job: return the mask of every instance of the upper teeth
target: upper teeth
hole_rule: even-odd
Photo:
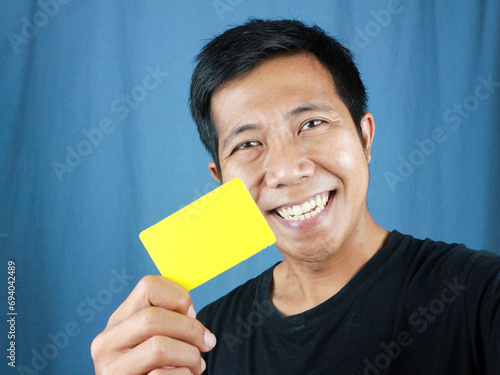
[[[286,220],[303,220],[308,219],[315,216],[324,209],[328,201],[328,196],[326,195],[322,196],[318,195],[317,196],[299,205],[296,205],[285,208],[278,209],[278,213]]]

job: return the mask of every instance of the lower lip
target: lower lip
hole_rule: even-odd
[[[318,214],[308,219],[302,220],[287,220],[280,216],[277,212],[273,212],[273,216],[275,216],[278,221],[283,225],[291,229],[298,230],[306,230],[311,228],[315,226],[321,222],[328,214],[331,208],[331,206],[336,194],[336,190],[330,193],[330,197],[325,208]]]

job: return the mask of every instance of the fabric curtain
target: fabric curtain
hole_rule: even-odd
[[[92,374],[90,343],[142,276],[158,272],[138,238],[138,233],[218,186],[206,168],[210,158],[201,145],[187,106],[189,82],[195,55],[209,38],[250,18],[296,18],[322,27],[353,50],[370,97],[369,110],[375,115],[376,131],[370,170],[368,205],[377,222],[385,227],[424,238],[464,243],[472,248],[500,251],[500,172],[500,66],[499,31],[500,1],[346,0],[289,1],[267,0],[103,1],[49,0],[10,2],[3,0],[0,15],[0,128],[0,191],[1,311],[8,312],[8,261],[15,267],[15,325],[3,324],[2,349],[11,345],[6,333],[13,325],[15,334],[16,374]],[[191,292],[197,310],[282,259],[273,246]],[[1,368],[9,361],[3,356]]]

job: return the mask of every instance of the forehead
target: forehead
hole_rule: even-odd
[[[305,53],[291,55],[279,56],[265,61],[249,72],[226,83],[217,89],[212,97],[211,106],[212,115],[218,130],[228,119],[232,122],[253,112],[274,112],[290,110],[293,106],[298,105],[314,100],[320,100],[334,102],[340,105],[331,74],[322,63],[317,60],[313,55]]]

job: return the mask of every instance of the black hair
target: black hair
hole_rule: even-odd
[[[242,25],[229,29],[206,44],[196,59],[197,65],[192,76],[190,91],[190,108],[202,142],[215,162],[220,178],[221,174],[218,149],[218,134],[211,115],[211,98],[215,91],[223,84],[252,70],[265,60],[282,55],[305,52],[313,55],[330,71],[336,92],[348,109],[364,146],[361,128],[361,119],[366,111],[367,97],[365,88],[350,51],[334,38],[316,25],[309,26],[298,20],[272,20],[252,19]]]

